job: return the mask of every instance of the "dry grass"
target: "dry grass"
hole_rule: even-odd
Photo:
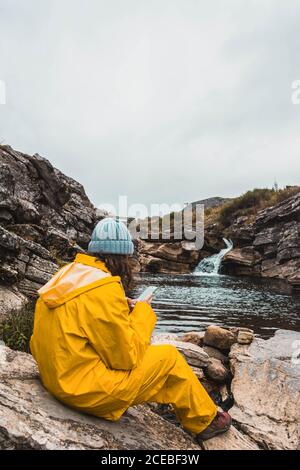
[[[253,222],[258,212],[262,210],[275,205],[291,197],[300,192],[300,187],[289,187],[278,191],[267,189],[256,189],[247,192],[239,197],[232,200],[220,207],[217,219],[222,226],[225,227],[229,226],[237,217],[244,216],[248,217],[248,223]]]

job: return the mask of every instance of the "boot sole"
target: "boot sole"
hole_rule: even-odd
[[[215,437],[226,432],[230,429],[231,425],[231,424],[225,428],[218,430],[217,430],[209,436],[205,437],[198,437],[198,440],[203,441],[205,441]]]

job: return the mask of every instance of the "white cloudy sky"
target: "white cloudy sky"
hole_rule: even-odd
[[[89,196],[96,205],[106,202],[116,203],[119,195],[127,195],[130,203],[181,203],[215,195],[234,196],[254,187],[272,186],[275,176],[280,185],[300,183],[300,107],[291,103],[291,83],[300,78],[300,0],[142,0],[0,0],[0,79],[6,82],[7,104],[0,106],[0,139],[27,154],[38,152],[67,174],[83,183]]]

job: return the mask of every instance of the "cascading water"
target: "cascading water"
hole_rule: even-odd
[[[226,253],[227,253],[233,248],[233,244],[231,240],[227,240],[226,238],[222,238],[226,246],[220,252],[209,257],[205,258],[199,263],[194,272],[194,274],[199,275],[208,275],[206,274],[214,275],[218,275],[221,264],[221,262]]]

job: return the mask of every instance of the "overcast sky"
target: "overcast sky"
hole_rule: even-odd
[[[182,203],[212,196],[234,196],[254,187],[271,187],[276,177],[280,186],[300,183],[300,105],[291,104],[292,82],[300,79],[300,0],[151,0],[0,0],[0,79],[6,82],[6,105],[0,105],[0,139],[17,149],[31,154],[36,152],[48,158],[56,167],[81,182],[95,205],[107,202],[116,203],[119,195],[127,195],[130,203]]]

